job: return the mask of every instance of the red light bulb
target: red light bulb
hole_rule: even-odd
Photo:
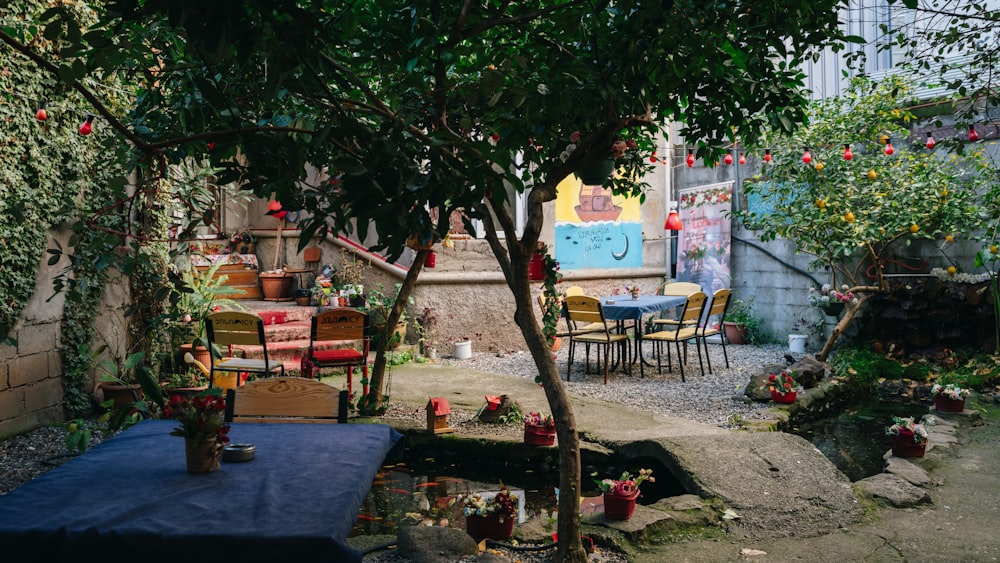
[[[884,153],[888,156],[894,154],[894,149],[891,142],[887,141],[884,149]]]
[[[92,130],[92,123],[95,116],[92,114],[87,114],[86,120],[80,125],[79,130],[79,134],[85,136],[91,134]]]
[[[695,162],[695,158],[692,150],[688,150],[688,153],[686,159],[686,164],[688,168],[693,167]]]
[[[802,162],[806,164],[807,164],[811,163],[812,159],[811,155],[808,149],[805,149],[805,150],[802,157]]]
[[[976,131],[974,126],[970,126],[968,139],[970,140],[968,141],[974,142],[979,140],[979,136],[977,132]]]
[[[844,160],[845,160],[849,161],[853,159],[853,154],[850,148],[850,144],[844,144],[844,151],[843,156]]]
[[[928,149],[932,149],[934,148],[936,143],[930,132],[927,133],[926,148]]]
[[[732,155],[727,153],[724,158],[723,161],[726,165],[730,165],[734,162],[733,161]]]
[[[39,102],[37,107],[36,114],[36,119],[40,121],[44,121],[48,118],[46,107],[46,103],[44,100]]]
[[[768,163],[772,160],[771,154],[771,150],[769,149],[765,149],[765,153],[763,159],[763,160]]]
[[[744,154],[742,153],[741,152],[738,162],[741,166],[742,165],[746,164],[746,158]]]

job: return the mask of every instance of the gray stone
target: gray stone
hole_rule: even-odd
[[[486,551],[475,558],[473,563],[511,563],[511,559],[497,553]]]
[[[916,486],[923,486],[932,484],[932,481],[925,470],[908,460],[894,456],[890,456],[887,460],[886,472],[897,476]]]
[[[400,555],[409,559],[416,563],[449,563],[467,555],[475,555],[478,551],[476,542],[464,530],[437,526],[408,526],[399,530],[397,538],[398,551]]]
[[[887,473],[881,473],[856,482],[856,484],[864,494],[872,498],[885,500],[893,506],[900,508],[910,507],[931,502],[928,492],[910,483],[895,475]]]
[[[798,375],[797,379],[802,386],[808,389],[816,386],[826,375],[830,371],[830,367],[826,364],[817,360],[814,357],[806,356],[793,364],[787,369],[796,371]]]
[[[787,367],[780,365],[772,365],[764,368],[762,372],[752,375],[749,382],[744,390],[744,394],[755,401],[765,402],[770,401],[771,397],[769,389],[769,375],[779,373]]]

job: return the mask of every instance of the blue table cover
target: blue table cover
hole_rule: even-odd
[[[683,305],[686,300],[684,296],[671,296],[641,295],[637,300],[633,300],[630,295],[614,295],[600,298],[606,319],[624,321],[630,320],[640,322],[643,314],[653,313]]]
[[[253,443],[257,449],[254,461],[224,464],[214,473],[196,476],[186,472],[183,438],[168,435],[176,425],[173,421],[146,420],[0,498],[0,549],[4,561],[164,561],[261,562],[288,561],[361,562],[361,554],[344,543],[356,520],[356,515],[385,456],[402,436],[389,426],[374,424],[269,424],[233,423],[230,435],[233,443]]]

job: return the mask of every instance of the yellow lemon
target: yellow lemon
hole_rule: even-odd
[[[877,177],[877,173],[873,170],[875,169],[870,169],[867,175],[870,180],[875,180]]]
[[[817,199],[815,202],[816,207],[820,209],[824,209],[826,206],[826,201],[822,199]]]
[[[849,211],[844,214],[844,220],[849,223],[853,223],[855,219],[854,213]]]
[[[957,268],[954,266],[949,266],[947,269],[948,274],[953,275],[955,275],[957,272]]]
[[[909,228],[910,232],[915,234],[916,233],[919,231],[919,226],[915,224],[911,224],[911,225]]]
[[[945,237],[945,241],[948,243],[952,243],[954,242],[954,238],[952,235],[948,235]]]

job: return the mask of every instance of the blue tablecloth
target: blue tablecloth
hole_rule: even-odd
[[[625,321],[630,320],[640,322],[643,314],[653,313],[683,305],[686,300],[684,296],[671,296],[641,295],[637,300],[633,300],[630,295],[614,295],[600,298],[606,319]]]
[[[262,562],[306,560],[332,562],[361,561],[361,554],[344,543],[382,460],[402,435],[386,425],[349,424],[267,424],[233,423],[230,435],[234,443],[254,443],[256,459],[243,463],[223,463],[221,469],[209,475],[186,474],[183,438],[168,435],[176,424],[171,421],[145,421],[0,498],[0,550],[5,561],[163,561]]]

